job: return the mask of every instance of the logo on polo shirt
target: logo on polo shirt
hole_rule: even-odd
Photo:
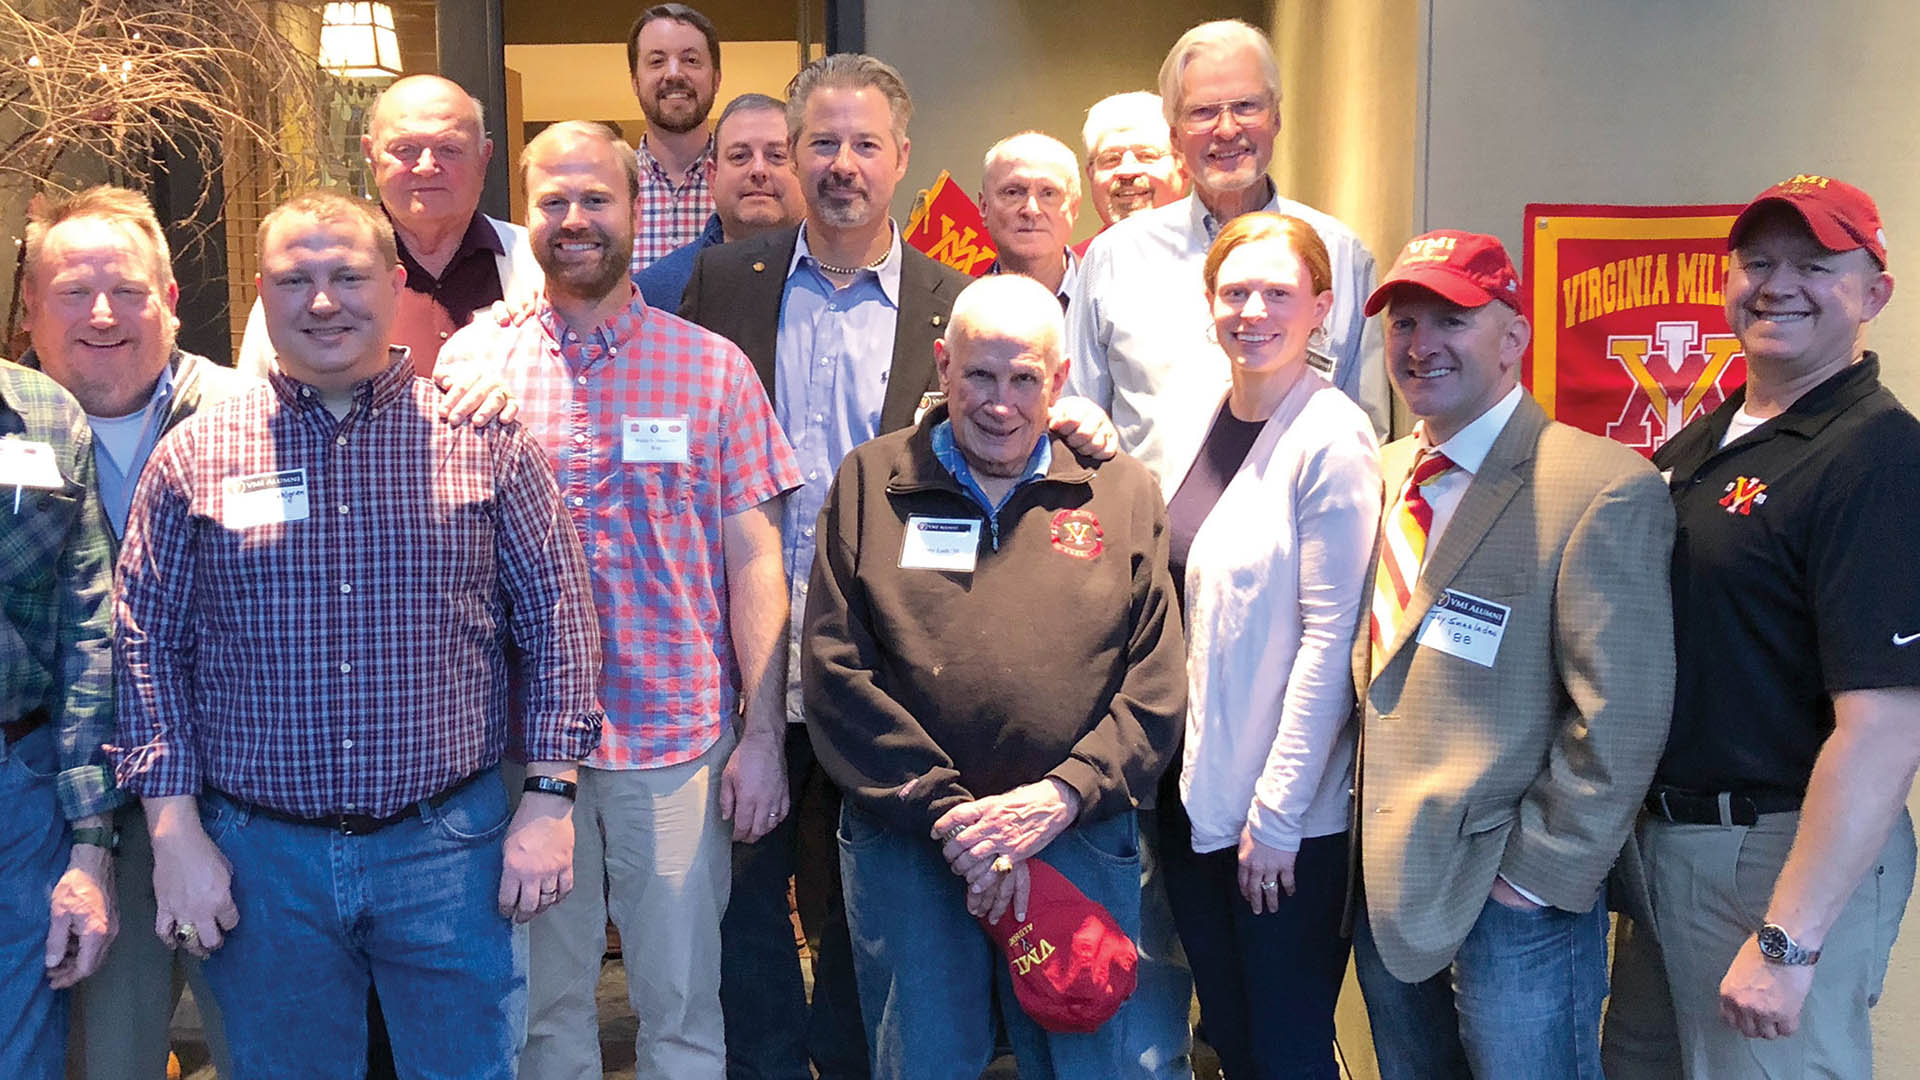
[[[1731,514],[1749,516],[1753,507],[1763,504],[1766,500],[1765,492],[1768,485],[1758,478],[1737,477],[1725,486],[1725,493],[1719,502]]]
[[[1068,556],[1081,559],[1093,559],[1103,551],[1103,532],[1096,516],[1085,509],[1063,509],[1052,517],[1052,546]]]

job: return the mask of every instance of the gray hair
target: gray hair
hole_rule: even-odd
[[[1042,132],[1029,130],[1005,138],[994,144],[987,152],[983,160],[982,187],[997,161],[1013,160],[1053,164],[1059,168],[1070,200],[1077,202],[1082,194],[1078,160],[1069,147],[1059,140]]]
[[[637,158],[633,148],[610,127],[597,121],[569,120],[554,123],[543,129],[523,146],[517,165],[523,187],[526,183],[531,154],[537,146],[565,137],[578,138],[600,143],[610,148],[614,157],[620,164],[627,183],[629,201],[638,199],[641,181]]]
[[[1238,19],[1223,19],[1200,24],[1190,29],[1179,38],[1161,66],[1158,80],[1165,118],[1169,125],[1177,125],[1180,114],[1186,103],[1180,100],[1184,72],[1195,59],[1206,54],[1232,53],[1247,49],[1255,55],[1270,102],[1277,107],[1281,99],[1281,87],[1277,62],[1270,39],[1258,29]]]
[[[1113,130],[1127,127],[1156,128],[1167,122],[1161,96],[1150,91],[1131,91],[1111,95],[1098,101],[1088,109],[1082,135],[1085,151],[1090,159],[1096,154],[1100,139]]]
[[[837,53],[813,60],[788,83],[786,104],[789,141],[797,143],[804,119],[804,111],[810,95],[820,88],[877,89],[888,100],[892,121],[892,133],[896,144],[904,144],[913,109],[911,94],[898,70],[876,57],[860,53]]]

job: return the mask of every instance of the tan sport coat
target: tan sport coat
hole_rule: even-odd
[[[1370,635],[1363,619],[1352,651],[1361,727],[1355,815],[1361,884],[1373,935],[1388,971],[1403,981],[1420,981],[1447,966],[1484,907],[1497,873],[1558,909],[1590,910],[1633,821],[1664,745],[1673,701],[1674,658],[1669,578],[1675,518],[1664,483],[1650,464],[1626,447],[1549,420],[1526,396],[1494,443],[1428,558],[1414,587],[1406,625],[1412,628],[1448,589],[1511,609],[1490,668],[1416,643],[1410,630],[1397,634],[1378,680],[1370,680]],[[1418,447],[1409,437],[1382,449],[1386,529]]]

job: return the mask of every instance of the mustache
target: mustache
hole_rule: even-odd
[[[670,91],[680,91],[698,97],[697,91],[691,81],[682,76],[667,76],[658,84],[657,93],[663,95]]]

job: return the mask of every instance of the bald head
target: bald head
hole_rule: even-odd
[[[955,302],[948,331],[935,350],[954,443],[976,477],[1017,478],[1025,473],[1040,441],[1046,438],[1050,409],[1063,388],[1069,366],[1061,351],[1063,321],[1058,299],[1043,286],[1026,276],[1003,274],[980,279],[963,290]]]
[[[1019,341],[1046,357],[1050,372],[1061,364],[1065,325],[1059,299],[1033,279],[1020,275],[996,275],[980,278],[965,288],[955,300],[943,344],[950,353],[978,342],[998,340]]]
[[[485,135],[482,105],[455,82],[436,75],[411,75],[394,82],[376,100],[369,114],[368,131],[362,138],[362,150],[371,166],[380,198],[411,250],[415,238],[464,229],[476,213],[493,144]]]

